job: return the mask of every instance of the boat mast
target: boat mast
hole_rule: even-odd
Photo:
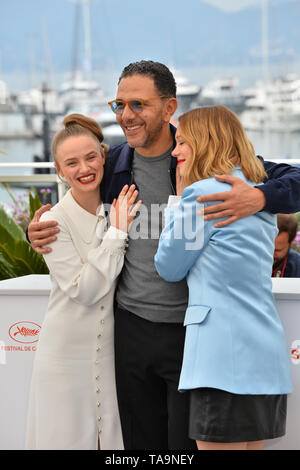
[[[264,135],[265,149],[266,157],[269,157],[270,143],[269,121],[270,117],[268,111],[268,101],[267,89],[269,81],[269,35],[268,28],[269,30],[268,17],[268,0],[262,0],[262,71],[263,79],[264,101],[265,104],[264,109],[264,114],[263,131]]]
[[[53,89],[53,74],[51,57],[49,39],[46,18],[44,14],[41,17],[42,39],[44,51],[45,59],[45,81],[50,89]]]
[[[73,51],[72,64],[72,79],[71,77],[72,88],[74,88],[76,80],[78,69],[78,53],[80,26],[80,3],[76,2],[75,8],[75,12],[74,33]]]
[[[90,14],[90,4],[89,0],[82,0],[83,6],[84,29],[85,45],[84,72],[85,70],[86,78],[89,82],[91,80],[92,64],[91,66],[92,61],[91,46],[91,41]]]
[[[72,80],[73,88],[75,83],[78,76],[79,66],[78,62],[79,62],[78,54],[79,48],[80,29],[81,21],[81,15],[83,20],[84,40],[84,52],[83,67],[84,77],[87,81],[91,80],[92,65],[90,64],[92,63],[90,21],[90,0],[73,0],[75,3],[75,13],[73,49],[72,70]]]
[[[268,28],[269,30],[268,19],[268,0],[262,0],[262,48],[263,70],[263,77],[265,84],[269,81],[269,33]]]

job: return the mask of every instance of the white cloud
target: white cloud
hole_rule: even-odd
[[[261,0],[203,0],[203,2],[209,4],[227,12],[236,12],[244,9],[254,5],[261,5]]]

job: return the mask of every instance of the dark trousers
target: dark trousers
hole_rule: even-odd
[[[116,376],[117,390],[125,450],[144,449],[162,450],[166,449],[175,450],[196,449],[195,442],[188,438],[188,432],[189,394],[177,392],[183,353],[185,330],[181,323],[154,323],[143,319],[127,311],[116,307],[115,316],[115,342]]]

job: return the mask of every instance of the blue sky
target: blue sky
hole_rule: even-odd
[[[228,12],[234,12],[242,10],[252,6],[258,6],[261,2],[261,0],[203,0],[205,4],[206,3]]]
[[[235,12],[240,11],[246,9],[250,7],[260,7],[262,4],[262,0],[202,0],[203,2],[215,7],[221,10],[228,12]],[[294,3],[299,0],[268,0],[269,5],[276,4],[285,2],[285,4],[290,3]]]
[[[126,0],[90,0],[91,19],[92,63],[94,70],[104,72],[114,71],[118,72],[131,61],[149,58],[167,63],[172,63],[179,68],[188,68],[216,66],[231,67],[257,65],[261,59],[261,0]],[[0,76],[8,77],[11,82],[23,81],[25,88],[33,75],[47,74],[49,70],[55,75],[71,72],[74,47],[75,0],[0,0]],[[272,57],[275,58],[275,48],[278,60],[292,63],[300,59],[300,36],[299,32],[300,0],[269,0],[270,9],[270,40]],[[83,32],[81,24],[78,43],[78,61],[82,64],[84,59]]]

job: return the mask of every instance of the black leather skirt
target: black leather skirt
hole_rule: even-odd
[[[287,402],[287,395],[243,395],[233,394],[222,390],[210,388],[198,388],[190,391],[190,408],[189,437],[195,440],[213,442],[246,442],[277,438],[285,435]]]

